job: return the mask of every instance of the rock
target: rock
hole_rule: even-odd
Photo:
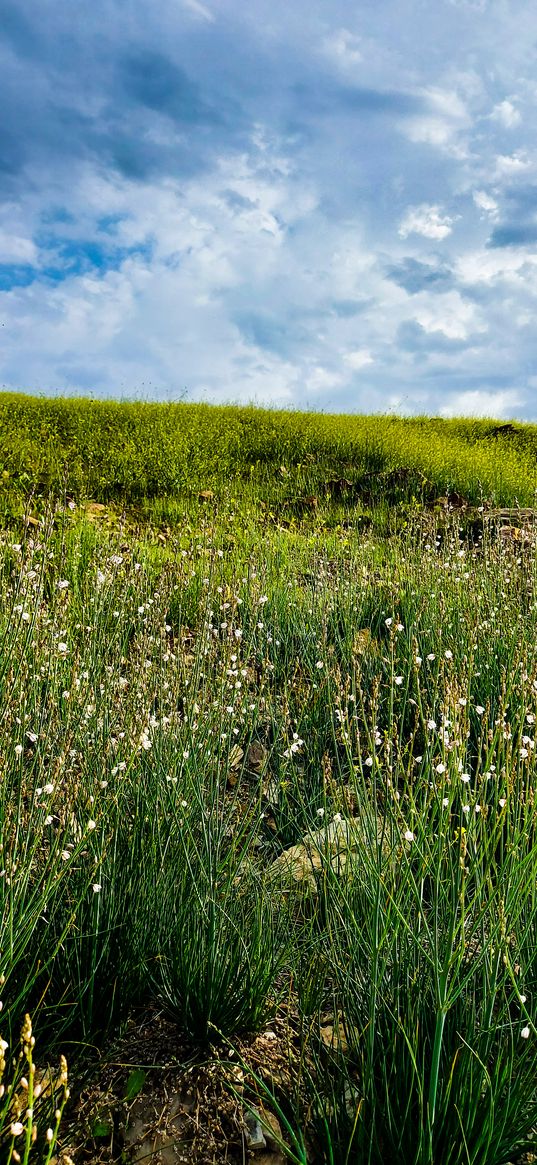
[[[257,1152],[267,1147],[267,1143],[264,1134],[259,1114],[255,1108],[245,1110],[244,1118],[246,1129],[246,1141],[248,1149],[253,1152]]]
[[[280,1123],[277,1117],[270,1110],[263,1108],[261,1117],[264,1134],[268,1148],[274,1152],[279,1152],[281,1143],[283,1142],[283,1137]]]
[[[290,847],[280,854],[268,868],[266,876],[269,884],[279,887],[284,892],[296,887],[313,894],[317,893],[319,875],[326,870],[328,861],[333,872],[340,876],[344,874],[348,864],[350,854],[370,845],[371,841],[364,823],[354,818],[344,819],[338,816],[318,830],[305,835],[300,843]],[[377,838],[379,835],[380,823],[377,827]]]

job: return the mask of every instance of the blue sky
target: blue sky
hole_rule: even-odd
[[[524,0],[247,0],[95,0],[87,6],[68,0],[2,0],[0,43],[0,384],[6,388],[43,393],[254,403],[335,411],[471,414],[537,419],[537,149],[535,140],[537,9]]]

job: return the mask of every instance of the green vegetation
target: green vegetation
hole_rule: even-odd
[[[537,581],[531,516],[503,539],[494,523],[475,529],[479,504],[533,501],[532,427],[492,435],[494,423],[330,417],[179,406],[101,405],[11,397],[3,400],[4,526],[0,538],[0,918],[1,1034],[12,1052],[30,1012],[43,1067],[68,1053],[73,1088],[97,1074],[112,1041],[156,1007],[187,1043],[190,1066],[229,1059],[228,1091],[239,1111],[277,1115],[288,1159],[307,1165],[503,1165],[524,1160],[537,1127],[537,838],[535,827],[537,680]],[[65,1066],[31,1102],[0,1106],[0,1161],[49,1162],[66,1096]],[[83,1129],[66,1105],[56,1150],[81,1161],[130,1161],[121,1127],[98,1111]],[[251,1051],[257,1034],[267,1032],[289,1069],[285,1079]],[[122,1097],[135,1104],[147,1066],[121,1059]],[[247,1152],[238,1127],[228,1125],[227,1161],[242,1162]],[[24,1070],[16,1063],[10,1094],[25,1097]],[[321,484],[343,477],[361,490]],[[319,505],[282,505],[313,494]]]
[[[0,396],[0,466],[6,503],[26,496],[30,487],[39,495],[94,497],[97,501],[131,505],[166,498],[187,498],[207,488],[227,496],[230,492],[282,502],[326,492],[328,482],[341,478],[379,500],[382,493],[370,476],[398,468],[412,471],[406,484],[398,483],[398,495],[443,495],[455,489],[475,502],[492,496],[498,505],[516,500],[522,505],[532,504],[537,486],[537,425],[506,426],[490,421],[445,421],[423,418],[343,416],[184,404],[121,403],[39,398],[5,393]]]

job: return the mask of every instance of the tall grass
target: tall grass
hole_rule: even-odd
[[[494,422],[450,421],[422,418],[343,416],[202,405],[99,402],[0,393],[0,480],[6,513],[32,491],[37,503],[50,492],[133,506],[164,497],[192,497],[208,487],[226,496],[231,486],[241,495],[263,494],[266,500],[291,504],[303,495],[323,494],[329,482],[340,477],[381,501],[386,482],[376,486],[370,475],[399,468],[416,472],[388,498],[392,501],[426,493],[430,499],[456,489],[477,505],[482,498],[493,498],[497,504],[533,504],[537,483],[535,464],[537,433],[535,426],[519,424],[512,431],[498,432]]]
[[[264,1026],[284,994],[304,1044],[296,1096],[275,1097],[293,1135],[295,1160],[329,1161],[503,1164],[528,1144],[537,1121],[535,1074],[536,923],[535,726],[537,711],[537,597],[533,556],[493,542],[483,548],[462,544],[455,523],[440,543],[417,523],[398,539],[276,531],[217,516],[162,543],[149,532],[140,541],[90,525],[59,504],[43,527],[2,535],[0,573],[1,776],[0,972],[3,976],[4,1029],[13,1042],[28,1010],[49,1059],[65,1048],[80,1049],[104,1040],[136,1006],[156,997],[199,1047]],[[266,871],[290,845],[318,853],[307,884],[280,884]],[[346,1038],[328,1049],[321,1038],[320,1017],[330,1010]],[[328,825],[333,820],[353,844],[335,847]]]

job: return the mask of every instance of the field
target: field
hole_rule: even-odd
[[[261,1165],[518,1165],[532,1158],[536,1124],[537,868],[535,727],[537,712],[537,586],[534,533],[537,429],[529,425],[399,418],[336,417],[187,405],[103,404],[0,396],[1,497],[0,604],[1,1037],[0,1162],[257,1162]]]

